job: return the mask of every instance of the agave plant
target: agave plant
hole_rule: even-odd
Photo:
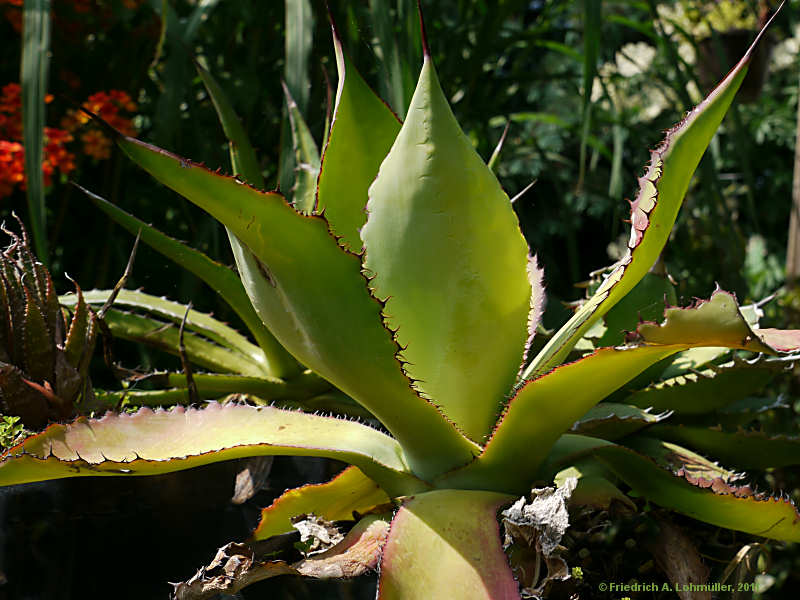
[[[672,129],[652,154],[631,209],[632,230],[626,256],[613,266],[571,319],[528,360],[544,303],[543,273],[522,235],[507,195],[460,128],[442,92],[426,42],[422,69],[406,120],[402,123],[370,90],[347,57],[334,27],[334,45],[339,75],[334,114],[318,174],[308,160],[313,193],[295,191],[293,205],[278,191],[266,192],[251,148],[222,93],[210,86],[231,145],[235,178],[215,173],[198,164],[132,138],[116,135],[119,146],[146,171],[226,225],[241,279],[253,309],[268,330],[295,359],[351,397],[380,422],[382,430],[357,421],[267,406],[213,403],[199,407],[139,411],[53,425],[5,453],[0,462],[0,483],[11,484],[64,477],[151,475],[244,456],[284,455],[333,457],[353,465],[327,484],[290,489],[263,511],[254,542],[292,531],[292,517],[310,512],[328,520],[360,518],[345,539],[324,553],[290,565],[274,560],[227,561],[224,551],[217,559],[219,577],[190,581],[176,589],[177,596],[195,597],[209,590],[230,592],[255,579],[283,573],[344,577],[380,564],[379,598],[518,598],[520,593],[501,541],[496,513],[539,481],[550,482],[569,473],[578,476],[576,498],[624,497],[619,482],[655,503],[712,524],[779,540],[800,541],[800,516],[789,498],[765,498],[736,483],[737,475],[686,448],[647,434],[647,426],[660,419],[624,401],[600,403],[651,367],[677,355],[674,370],[711,363],[725,349],[792,358],[800,348],[800,332],[758,328],[740,310],[733,295],[718,289],[709,299],[684,308],[667,307],[662,319],[640,323],[624,340],[613,311],[649,283],[647,274],[664,247],[693,173],[745,75],[755,44],[713,92]],[[781,456],[797,462],[797,440],[760,440],[762,449],[790,445]],[[683,435],[680,441],[694,447],[697,436]],[[308,134],[294,113],[296,134]],[[545,556],[556,542],[538,544]],[[579,344],[589,352],[571,360]],[[598,331],[603,319],[611,338]]]
[[[98,329],[96,314],[86,304],[78,286],[75,307],[71,320],[66,318],[59,304],[53,281],[46,267],[36,260],[30,248],[28,234],[20,220],[20,235],[2,228],[12,242],[0,255],[0,412],[10,417],[18,417],[27,429],[38,429],[49,421],[65,420],[76,415],[78,404],[92,403],[93,391],[88,372]]]

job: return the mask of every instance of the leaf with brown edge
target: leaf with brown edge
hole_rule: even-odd
[[[656,261],[668,239],[693,173],[727,111],[745,75],[754,51],[772,21],[772,18],[758,35],[743,57],[717,87],[677,125],[668,131],[662,143],[652,153],[645,175],[639,178],[639,191],[631,206],[631,232],[627,254],[617,264],[594,295],[556,334],[523,373],[524,380],[547,372],[560,363],[591,325],[632,289]]]
[[[562,365],[545,375],[526,383],[509,402],[482,454],[470,464],[443,476],[439,484],[460,487],[481,486],[485,489],[512,490],[520,494],[525,492],[556,440],[590,409],[609,394],[651,365],[686,347],[675,345],[671,346],[643,346],[627,349],[603,348],[575,362]],[[591,385],[576,385],[576,382],[591,382]]]
[[[592,408],[578,420],[574,424],[571,429],[576,434],[601,438],[613,441],[656,423],[667,417],[669,413],[656,414],[649,410],[624,404],[609,402],[601,402]]]
[[[301,215],[278,193],[263,193],[232,178],[216,174],[197,164],[131,138],[121,137],[116,141],[133,160],[171,188],[210,213],[228,227],[243,244],[232,246],[243,284],[256,311],[282,345],[301,362],[328,380],[371,411],[404,447],[415,471],[424,477],[432,477],[459,464],[466,464],[478,452],[477,447],[446,420],[435,406],[417,394],[397,357],[400,347],[383,322],[383,304],[371,295],[361,268],[361,258],[339,246],[324,217]]]
[[[0,456],[0,485],[4,485],[78,476],[150,475],[175,471],[235,458],[264,455],[318,456],[338,459],[355,465],[392,494],[412,492],[427,486],[408,472],[401,449],[395,440],[380,432],[356,422],[273,408],[211,402],[201,409],[177,407],[167,411],[144,408],[132,414],[107,414],[99,419],[80,418],[67,425],[51,425],[44,432],[30,437]]]
[[[653,437],[647,433],[632,437],[625,441],[625,445],[651,458],[660,466],[669,470],[675,474],[679,474],[694,478],[710,480],[720,479],[726,483],[742,480],[746,475],[727,469],[716,462],[710,460],[685,447]]]
[[[736,298],[730,293],[717,288],[709,300],[697,300],[693,306],[685,308],[672,307],[666,310],[664,321],[660,324],[649,322],[643,323],[637,328],[636,337],[648,344],[667,345],[677,343],[685,343],[690,345],[717,346],[776,354],[800,350],[800,330],[753,329],[740,312]],[[770,346],[770,342],[775,343],[777,347]]]
[[[691,426],[662,424],[652,429],[648,433],[663,439],[688,445],[698,451],[707,453],[729,463],[749,469],[766,469],[800,464],[800,436],[771,435],[760,431],[723,431],[717,428],[704,428]]]
[[[366,225],[360,230],[365,250],[364,265],[376,296],[386,301],[387,324],[398,333],[408,371],[422,393],[434,400],[468,437],[481,445],[490,433],[504,399],[515,383],[526,345],[526,325],[530,317],[532,292],[528,277],[529,248],[519,229],[518,219],[495,175],[490,171],[460,127],[443,92],[430,57],[426,56],[406,119],[369,190]]]
[[[463,490],[436,490],[411,497],[395,514],[383,554],[377,598],[381,600],[404,600],[410,598],[457,598],[461,600],[519,600],[519,592],[501,544],[497,514],[498,508],[514,498],[509,495],[483,491]]]
[[[83,188],[79,188],[89,197],[96,206],[122,227],[134,235],[140,235],[143,242],[201,279],[223,299],[238,315],[252,334],[259,346],[255,347],[230,327],[223,334],[228,343],[223,345],[237,344],[247,354],[258,356],[260,361],[266,361],[271,375],[285,377],[297,374],[299,367],[296,362],[275,339],[256,314],[239,278],[234,271],[181,242],[166,235],[107,201]],[[143,293],[122,290],[117,297],[118,304],[137,295],[144,301]],[[103,291],[93,290],[86,293],[91,303],[93,297],[104,304],[109,290],[102,299]],[[193,322],[192,315],[198,315],[197,311],[191,311],[187,325]],[[62,297],[62,302],[68,300],[69,295]],[[180,312],[181,317],[185,311],[185,305]]]
[[[686,471],[680,471],[676,475],[657,465],[652,459],[622,446],[609,445],[592,450],[594,455],[608,465],[615,474],[638,493],[659,505],[713,525],[774,539],[795,542],[800,541],[800,514],[790,499],[770,497],[762,494],[756,494],[747,486],[739,486],[725,482],[723,478],[708,479],[693,476]]]
[[[258,526],[252,533],[251,540],[260,540],[293,530],[291,518],[304,513],[312,513],[330,521],[352,519],[354,511],[363,514],[380,505],[389,503],[391,498],[372,480],[364,475],[357,467],[350,466],[330,481],[322,484],[310,484],[286,491],[268,507],[262,509]]]
[[[342,47],[342,41],[334,24],[332,30],[339,79],[337,89],[332,123],[328,140],[323,152],[321,167],[317,184],[317,198],[314,212],[325,215],[335,235],[341,239],[344,246],[355,252],[360,251],[362,244],[359,231],[366,221],[365,207],[367,203],[367,191],[377,174],[380,166],[393,144],[400,128],[399,120],[380,98],[376,96],[363,79]]]
[[[572,363],[564,364],[536,379],[526,382],[509,402],[482,454],[471,464],[443,476],[441,480],[469,488],[480,482],[498,490],[517,490],[522,493],[559,436],[595,405],[650,366],[665,358],[694,346],[721,346],[773,353],[778,353],[760,339],[758,329],[753,330],[739,311],[734,296],[718,289],[708,301],[699,301],[693,307],[666,309],[664,324],[644,323],[636,331],[638,345],[613,348],[603,348]],[[576,385],[576,382],[591,382],[591,385]],[[531,446],[530,439],[537,440],[536,446]]]

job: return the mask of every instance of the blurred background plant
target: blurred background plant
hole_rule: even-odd
[[[73,108],[80,101],[122,131],[227,171],[228,149],[211,100],[191,62],[193,55],[206,64],[226,91],[255,144],[268,185],[290,190],[295,159],[281,84],[283,80],[316,139],[323,139],[335,75],[323,0],[286,0],[282,2],[195,0],[0,0],[0,114],[0,219],[8,220],[12,211],[25,216],[40,259],[48,263],[57,289],[65,291],[67,271],[83,288],[110,288],[124,269],[132,240],[65,181],[70,178],[225,264],[232,264],[225,231],[190,204],[161,201],[167,191],[120,157],[106,136]],[[504,138],[493,168],[511,197],[536,180],[533,190],[514,203],[531,248],[541,248],[549,299],[544,325],[563,320],[563,301],[573,301],[583,294],[574,284],[620,257],[627,235],[625,198],[633,196],[648,147],[697,100],[741,52],[729,44],[749,40],[773,1],[673,1],[442,0],[424,3],[433,57],[459,122],[487,161]],[[772,30],[772,43],[762,60],[766,76],[756,74],[743,102],[736,102],[695,176],[662,263],[676,281],[678,299],[709,295],[715,282],[737,293],[742,303],[759,300],[784,285],[800,73],[800,2],[792,0]],[[421,60],[415,0],[371,0],[363,2],[330,2],[345,42],[359,70],[402,119],[405,114]],[[232,310],[195,277],[142,246],[128,284],[156,295],[166,295],[246,330]],[[797,432],[800,407],[795,382],[774,385],[757,418],[770,433]],[[176,358],[139,345],[115,345],[118,359],[146,370],[181,367]],[[800,327],[800,295],[788,290],[765,308],[764,325]],[[782,551],[771,594],[799,585],[800,559]],[[777,484],[800,495],[800,478],[788,468],[761,475],[764,488]],[[26,180],[25,149],[41,147],[41,182]],[[96,360],[91,379],[100,388],[118,385],[112,372]],[[732,557],[739,541],[714,537],[710,555]],[[618,568],[634,577],[638,568],[617,542]],[[602,552],[618,532],[612,525],[607,536],[586,546]],[[3,421],[0,436],[13,437],[19,424]],[[584,561],[584,582],[597,575],[597,565]]]

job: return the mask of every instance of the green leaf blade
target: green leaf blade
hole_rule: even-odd
[[[123,289],[119,291],[114,302],[115,307],[142,311],[148,315],[168,320],[179,325],[186,316],[186,330],[198,333],[226,348],[239,352],[255,362],[265,364],[265,360],[261,349],[250,342],[236,330],[205,313],[192,309],[187,312],[185,305],[139,291]],[[91,290],[83,293],[83,297],[88,304],[98,306],[104,305],[113,290]],[[61,304],[68,307],[76,307],[76,314],[79,314],[81,298],[73,294],[66,294],[60,298]],[[266,371],[265,375],[272,375]]]
[[[391,147],[400,129],[400,124],[397,118],[391,111],[369,88],[345,53],[338,35],[334,27],[334,42],[339,78],[333,120],[327,145],[324,151],[318,183],[316,214],[324,213],[334,233],[341,238],[345,246],[356,252],[360,250],[362,244],[358,232],[367,219],[364,211],[368,197],[367,192],[377,173],[381,163]]]
[[[25,0],[23,7],[22,56],[20,70],[21,87],[23,108],[22,112],[25,155],[25,172],[27,184],[27,198],[35,249],[39,259],[46,262],[48,257],[47,242],[45,196],[43,169],[43,158],[45,115],[45,97],[47,90],[50,57],[51,4],[50,0]]]
[[[299,212],[310,215],[314,210],[317,196],[317,181],[319,176],[321,163],[318,148],[297,104],[291,95],[288,87],[284,85],[295,156],[295,185],[293,189],[293,203]]]
[[[415,468],[430,477],[471,460],[477,448],[446,421],[433,405],[417,396],[396,357],[399,348],[391,334],[383,325],[382,306],[370,293],[361,270],[361,259],[338,246],[324,217],[300,215],[280,194],[260,192],[234,179],[213,173],[201,166],[131,138],[122,138],[117,141],[133,160],[171,188],[210,213],[228,227],[244,245],[233,248],[244,286],[256,311],[279,341],[292,355],[362,404],[379,419],[406,448]]]
[[[109,309],[104,319],[112,334],[118,338],[146,344],[177,356],[180,354],[180,341],[179,328],[177,324],[154,319],[146,316],[115,309]],[[193,363],[214,371],[226,373],[235,373],[257,377],[264,374],[262,365],[239,352],[219,345],[195,333],[184,333],[184,343],[188,359]]]
[[[174,262],[192,273],[202,280],[222,298],[232,308],[245,324],[259,345],[262,356],[258,360],[266,361],[265,368],[269,369],[269,374],[280,377],[296,374],[299,369],[295,361],[275,339],[257,315],[237,275],[229,268],[211,259],[204,254],[168,236],[91,192],[83,190],[95,204],[99,208],[118,224],[134,235],[139,234],[144,242]]]
[[[489,433],[506,394],[513,386],[526,344],[526,326],[531,308],[531,286],[527,277],[528,249],[507,196],[461,130],[443,94],[430,58],[426,58],[408,117],[369,191],[368,218],[361,234],[366,250],[365,268],[374,278],[370,283],[378,297],[387,298],[388,325],[396,331],[411,376],[423,392],[434,400],[471,438],[479,442]]]
[[[367,477],[356,467],[351,466],[326,483],[307,485],[286,491],[268,507],[262,509],[259,523],[251,536],[251,540],[261,540],[293,530],[291,518],[303,514],[313,514],[330,521],[353,519],[353,511],[363,514],[377,506],[391,502],[388,495],[373,481]]]
[[[775,498],[754,494],[748,486],[738,486],[727,483],[720,478],[713,479],[695,478],[686,473],[675,475],[659,466],[651,459],[623,446],[606,446],[593,451],[610,469],[637,492],[663,507],[677,511],[694,518],[715,525],[773,539],[800,542],[800,515],[791,500],[784,498]]]
[[[476,485],[481,481],[495,489],[506,489],[524,493],[553,446],[562,434],[599,402],[625,382],[656,362],[682,349],[682,346],[652,347],[645,346],[631,349],[604,348],[578,361],[563,365],[543,376],[527,383],[512,399],[480,457],[468,466],[445,477],[444,482],[452,481],[462,485]],[[576,386],[575,381],[592,383]]]
[[[513,498],[507,495],[482,491],[454,490],[437,490],[416,496],[405,503],[395,515],[384,550],[377,596],[378,600],[401,600],[409,598],[457,598],[467,600],[513,600],[519,598],[518,586],[513,576],[501,544],[496,514],[499,507]]]
[[[426,487],[408,473],[400,446],[388,436],[358,423],[266,407],[211,403],[201,409],[176,407],[168,411],[144,408],[133,414],[108,414],[100,419],[80,418],[68,425],[51,425],[43,433],[30,437],[0,457],[0,485],[5,485],[77,476],[149,475],[177,471],[215,462],[248,456],[269,455],[319,456],[339,459],[357,466],[368,476],[390,487],[398,485],[419,489]]]

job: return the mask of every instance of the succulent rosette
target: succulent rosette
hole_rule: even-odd
[[[710,299],[686,308],[667,308],[663,316],[604,347],[594,346],[596,326],[612,327],[614,311],[639,284],[651,285],[649,272],[664,247],[694,171],[736,94],[751,58],[752,47],[708,97],[671,130],[652,154],[631,209],[631,233],[626,256],[611,267],[574,316],[529,358],[544,303],[543,273],[522,235],[509,198],[459,126],[442,91],[427,47],[417,87],[403,123],[367,86],[344,51],[334,28],[334,44],[339,76],[334,115],[320,163],[305,125],[289,103],[301,166],[292,202],[266,187],[243,129],[211,75],[202,72],[230,141],[235,178],[215,173],[196,163],[118,133],[116,142],[136,164],[226,225],[244,290],[261,322],[294,359],[352,398],[382,425],[272,407],[212,403],[200,408],[149,409],[54,425],[7,452],[0,463],[0,482],[8,484],[62,477],[152,475],[245,456],[285,454],[332,457],[353,465],[329,483],[290,490],[264,511],[254,541],[292,530],[291,516],[312,512],[332,521],[362,514],[362,519],[325,560],[359,553],[362,566],[380,566],[379,598],[519,598],[519,589],[502,544],[496,513],[540,480],[548,482],[569,467],[579,477],[574,495],[591,502],[624,497],[620,484],[660,505],[713,524],[780,540],[800,541],[800,516],[789,499],[764,498],[735,483],[738,476],[675,442],[705,451],[724,446],[688,429],[655,423],[665,417],[641,409],[653,397],[665,411],[676,410],[655,387],[634,402],[601,402],[644,371],[674,356],[675,378],[733,348],[759,355],[790,356],[800,349],[800,332],[756,328],[730,294],[718,289]],[[797,460],[797,440],[758,439],[755,443],[776,447],[787,464]],[[273,562],[270,573],[351,574]],[[243,582],[227,578],[215,589],[231,591]],[[648,433],[660,426],[671,443]]]

